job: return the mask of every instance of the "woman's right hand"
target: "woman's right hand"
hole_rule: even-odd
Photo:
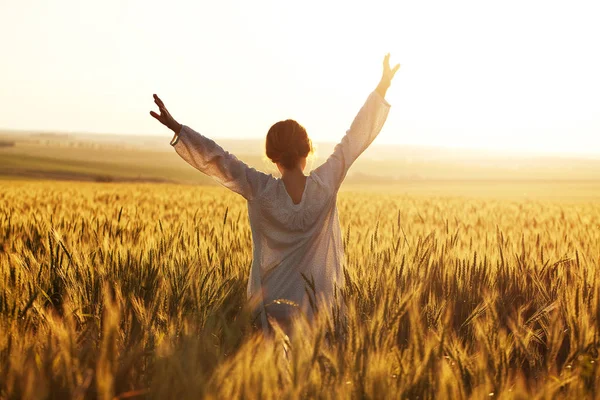
[[[395,65],[394,68],[390,68],[389,59],[390,55],[388,52],[384,58],[383,65],[383,70],[382,77],[376,89],[377,92],[384,98],[393,78],[395,74],[400,68],[400,64]]]
[[[389,86],[396,73],[400,68],[400,64],[396,64],[393,69],[391,68],[390,67],[389,61],[390,53],[387,53],[385,57],[384,56],[383,67],[383,71],[381,81],[382,83],[386,83]]]
[[[155,102],[159,108],[160,112],[160,115],[154,112],[155,111],[150,111],[150,115],[155,118],[164,125],[176,133],[179,133],[181,129],[181,124],[178,123],[171,115],[160,98],[155,94],[153,96]]]

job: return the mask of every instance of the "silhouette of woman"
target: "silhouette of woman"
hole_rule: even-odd
[[[304,171],[308,154],[312,152],[312,146],[305,129],[294,120],[279,121],[271,127],[266,137],[266,153],[282,173],[280,179],[250,167],[223,149],[213,141],[187,126],[179,124],[171,115],[159,97],[153,96],[161,114],[150,111],[151,115],[175,133],[171,143],[177,153],[192,166],[213,178],[227,188],[243,196],[247,201],[253,244],[253,259],[247,289],[248,298],[256,312],[261,314],[262,328],[268,333],[269,320],[275,320],[289,336],[291,319],[300,309],[310,321],[314,316],[314,310],[329,310],[333,303],[335,291],[344,285],[343,263],[344,253],[336,203],[338,191],[351,165],[378,135],[386,120],[390,106],[384,97],[400,64],[390,69],[388,53],[384,58],[382,77],[375,90],[371,92],[341,141],[323,164],[305,176]],[[305,290],[308,280],[315,290]]]

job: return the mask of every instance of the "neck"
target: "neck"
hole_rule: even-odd
[[[283,169],[282,174],[282,179],[285,180],[303,178],[305,177],[303,170],[298,167],[297,167],[293,169]]]

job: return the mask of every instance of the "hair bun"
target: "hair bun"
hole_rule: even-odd
[[[297,150],[288,150],[281,152],[281,156],[284,157],[297,157],[298,155],[298,154]]]
[[[304,127],[293,120],[289,119],[284,121],[280,121],[274,124],[268,131],[266,143],[266,152],[268,157],[275,163],[280,163],[285,169],[292,169],[296,167],[301,158],[307,157],[312,151],[312,145]]]

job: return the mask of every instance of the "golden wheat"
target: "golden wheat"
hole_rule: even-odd
[[[298,320],[287,361],[276,329],[275,340],[264,338],[249,314],[245,300],[252,245],[244,200],[222,189],[184,185],[33,182],[3,182],[0,205],[0,398],[355,398],[552,398],[597,397],[600,374],[597,367],[600,323],[600,204],[451,197],[416,197],[362,192],[340,193],[339,208],[344,234],[347,285],[340,293],[347,305],[346,317],[336,309],[330,318],[323,314],[311,328]]]

